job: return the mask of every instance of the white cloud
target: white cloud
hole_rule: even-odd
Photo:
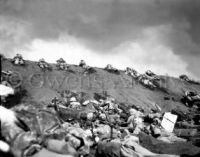
[[[180,59],[178,55],[177,57],[170,49],[165,47],[161,45],[154,45],[150,47],[146,46],[145,44],[139,43],[127,43],[129,44],[121,45],[121,47],[116,51],[123,51],[128,61],[123,63],[124,65],[132,67],[141,72],[143,72],[149,69],[157,73],[162,75],[167,74],[171,75],[176,76],[183,73],[187,73],[186,69],[187,65],[187,64]]]
[[[125,69],[127,66],[132,67],[142,73],[143,72],[149,69],[159,74],[164,74],[168,73],[170,75],[177,76],[183,73],[187,73],[186,68],[187,64],[184,62],[177,56],[168,48],[160,44],[156,44],[155,41],[147,43],[146,41],[132,42],[128,42],[124,43],[117,47],[111,50],[113,52],[107,53],[97,53],[89,49],[83,45],[74,38],[69,36],[63,40],[61,38],[57,41],[46,41],[39,39],[35,39],[28,48],[22,53],[25,59],[33,60],[37,61],[41,58],[45,58],[46,61],[53,63],[55,63],[56,59],[62,57],[70,64],[78,64],[81,59],[84,59],[88,65],[93,66],[100,67],[104,67],[109,63],[116,67],[120,69]]]
[[[57,40],[52,40],[34,39],[28,44],[26,48],[24,46],[17,46],[19,41],[26,37],[27,27],[25,24],[22,28],[22,23],[18,23],[14,30],[13,26],[13,22],[3,21],[4,25],[0,25],[0,32],[5,29],[9,34],[5,36],[12,36],[13,41],[5,40],[5,42],[10,44],[6,46],[12,46],[12,42],[17,44],[13,45],[15,53],[21,53],[25,59],[36,61],[43,57],[47,61],[53,63],[60,57],[64,58],[69,64],[78,64],[81,59],[84,59],[88,65],[93,66],[100,67],[104,67],[108,64],[112,64],[115,68],[116,67],[120,69],[125,69],[127,66],[135,69],[142,73],[149,69],[159,74],[165,75],[166,74],[177,76],[184,73],[192,75],[186,71],[187,64],[168,47],[165,46],[162,42],[162,32],[167,30],[171,26],[166,25],[162,25],[158,27],[148,27],[143,30],[143,37],[134,42],[132,41],[122,43],[108,52],[99,52],[98,50],[90,49],[82,44],[82,42],[75,37],[64,34]],[[9,53],[8,57],[13,57],[9,54],[15,55],[13,53]]]
[[[9,58],[11,53],[12,54],[13,49],[19,50],[20,49],[23,47],[24,41],[28,41],[29,40],[29,36],[27,33],[29,27],[28,23],[27,23],[23,21],[18,20],[14,18],[8,17],[0,16],[0,49],[2,53],[7,54],[7,55]]]

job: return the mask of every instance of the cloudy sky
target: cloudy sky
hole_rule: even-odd
[[[69,63],[78,64],[80,59],[85,59],[88,64],[93,66],[104,67],[108,62],[118,68],[123,69],[128,66],[132,67],[141,72],[150,69],[155,72],[161,74],[167,74],[175,76],[184,73],[196,78],[200,79],[200,7],[200,0],[0,0],[0,50],[6,57],[11,57],[18,53],[22,53],[25,59],[33,60],[37,60],[42,57],[48,61],[53,62],[61,56]]]

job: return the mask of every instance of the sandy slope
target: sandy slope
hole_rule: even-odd
[[[115,98],[119,101],[128,104],[134,104],[139,106],[143,106],[147,110],[154,106],[151,104],[155,103],[159,104],[163,110],[170,110],[177,107],[185,110],[186,108],[181,102],[180,104],[180,100],[185,90],[191,89],[200,92],[200,85],[195,85],[182,81],[177,78],[166,76],[161,76],[162,79],[159,83],[160,88],[152,90],[145,87],[129,76],[127,76],[122,70],[119,75],[113,74],[99,68],[95,68],[97,72],[93,74],[87,75],[83,74],[83,69],[74,65],[70,65],[70,72],[66,71],[61,71],[57,70],[55,64],[51,64],[54,70],[50,71],[43,71],[37,66],[36,62],[26,61],[26,66],[14,66],[9,59],[3,59],[2,62],[2,70],[10,70],[15,72],[15,76],[14,76],[9,79],[14,80],[21,80],[19,81],[12,81],[15,86],[22,85],[28,92],[28,96],[24,99],[28,100],[32,100],[38,102],[45,101],[49,101],[55,96],[59,97],[61,92],[64,90],[70,90],[79,92],[82,91],[88,93],[92,96],[96,92],[100,92],[107,91],[109,95],[113,96]],[[164,100],[164,97],[167,97],[171,100]]]

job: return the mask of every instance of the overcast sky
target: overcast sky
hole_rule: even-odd
[[[42,57],[48,61],[53,62],[61,56],[69,63],[78,64],[80,59],[84,59],[90,65],[99,67],[103,67],[110,63],[115,67],[122,69],[128,66],[132,67],[141,72],[149,69],[159,74],[167,74],[177,76],[184,73],[196,78],[200,79],[200,0],[0,0],[0,51],[8,57],[12,57],[17,53],[22,53],[25,59],[33,60],[37,60]]]

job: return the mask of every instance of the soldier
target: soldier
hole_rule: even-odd
[[[64,59],[62,58],[61,58],[55,62],[57,62],[57,65],[56,65],[59,69],[60,70],[65,70],[66,67],[65,66],[66,63]]]
[[[16,55],[13,59],[13,63],[16,65],[24,65],[25,64],[25,60],[24,62],[23,58],[21,54],[16,54]]]
[[[186,90],[185,95],[182,100],[186,105],[187,106],[191,107],[196,106],[194,107],[200,108],[200,94],[199,94],[196,92],[191,91],[187,91]]]
[[[39,60],[38,65],[41,69],[49,68],[49,66],[46,61],[42,58],[42,59]]]
[[[86,62],[83,60],[81,60],[79,64],[79,66],[85,68],[86,66]]]
[[[149,70],[145,72],[145,74],[151,77],[155,76],[156,74]]]
[[[118,69],[114,68],[113,68],[111,64],[109,64],[105,67],[105,71],[106,69],[107,71],[112,73],[119,74],[120,73]]]
[[[113,68],[111,64],[109,64],[104,68],[107,70],[112,70]]]
[[[140,74],[135,70],[128,67],[127,66],[125,73],[126,74],[131,76],[135,78],[138,78]]]
[[[128,67],[127,67],[125,71],[125,74],[130,75],[132,75],[132,69]]]
[[[186,75],[180,75],[179,77],[181,80],[189,82],[190,80],[188,76]]]

